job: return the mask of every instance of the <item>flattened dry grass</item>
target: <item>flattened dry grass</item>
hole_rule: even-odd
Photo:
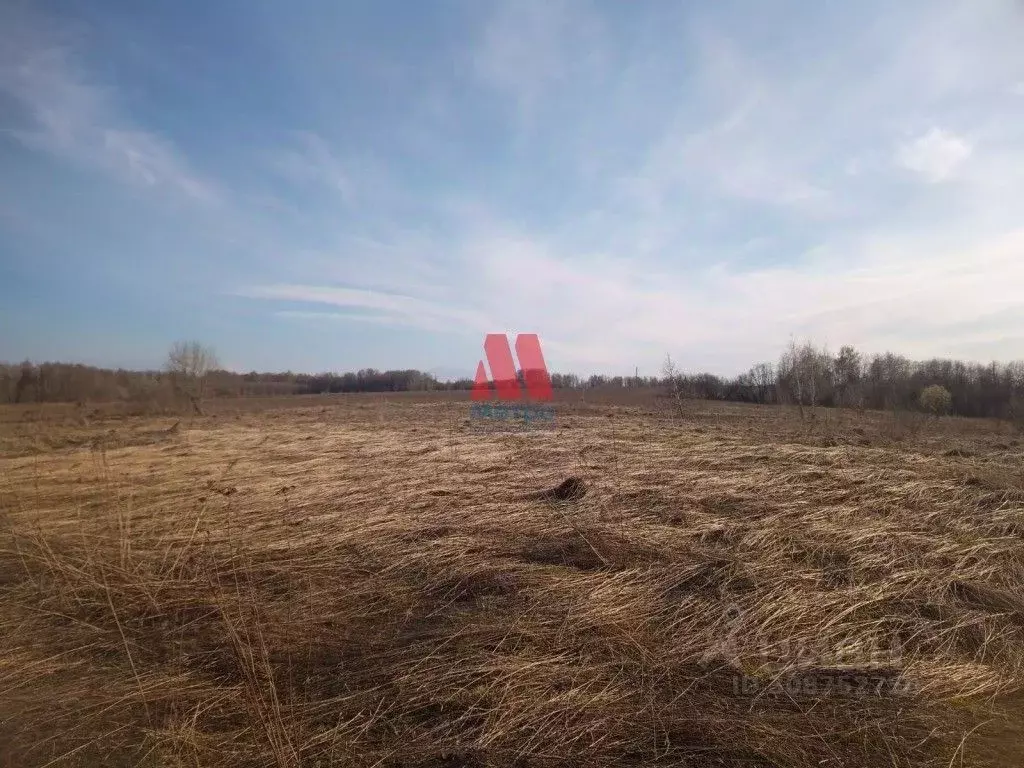
[[[1017,764],[1024,749],[1020,695],[1024,673],[1024,504],[1018,453],[982,429],[958,435],[955,454],[937,427],[913,442],[867,439],[853,421],[823,438],[767,409],[691,414],[693,422],[674,423],[614,407],[563,408],[554,433],[482,436],[466,430],[467,404],[354,400],[341,405],[220,415],[172,427],[174,418],[91,426],[98,435],[146,435],[146,440],[107,439],[40,452],[13,449],[0,463],[0,751],[13,765],[290,766],[928,766]],[[561,503],[539,493],[573,475],[583,479],[587,494]]]

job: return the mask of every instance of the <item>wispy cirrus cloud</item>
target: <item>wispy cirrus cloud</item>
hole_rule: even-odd
[[[445,269],[452,289],[440,295],[408,287],[401,313],[387,294],[319,293],[317,286],[260,294],[263,299],[323,303],[349,309],[375,308],[372,322],[454,329],[540,331],[557,364],[615,370],[636,362],[653,368],[667,351],[696,366],[733,372],[754,360],[773,357],[791,334],[809,335],[831,344],[855,343],[870,351],[894,348],[911,355],[962,354],[973,348],[1012,357],[1023,336],[1006,322],[1024,315],[1024,303],[1010,287],[1024,278],[1014,254],[1024,247],[1024,236],[1005,204],[1007,189],[1024,190],[1020,173],[999,165],[1024,149],[1024,141],[997,128],[1019,108],[998,101],[1024,67],[1009,59],[1004,27],[1018,24],[1008,6],[993,2],[969,18],[952,2],[930,12],[896,14],[891,29],[815,17],[806,31],[847,35],[822,46],[820,66],[807,67],[798,55],[767,57],[746,39],[729,37],[712,18],[691,19],[681,27],[678,48],[657,50],[640,65],[619,68],[613,36],[594,35],[593,71],[565,69],[556,52],[520,66],[514,39],[540,39],[556,47],[569,36],[560,14],[567,8],[500,11],[482,28],[475,50],[491,56],[477,73],[490,88],[507,93],[536,126],[563,114],[561,102],[593,87],[599,72],[607,99],[574,116],[580,139],[563,147],[590,185],[545,223],[501,208],[485,191],[419,248],[396,245],[398,262],[413,262],[418,252],[455,254]],[[930,183],[961,177],[962,185],[906,185],[906,170]],[[655,72],[677,66],[676,93]],[[628,142],[629,152],[609,153],[609,136]],[[977,109],[977,82],[987,79],[985,110]],[[526,143],[561,139],[527,132]],[[560,165],[547,171],[550,179],[565,171]],[[586,126],[601,120],[597,135]]]
[[[26,4],[14,2],[0,10],[0,25],[5,26],[4,53],[0,55],[0,90],[17,108],[0,132],[31,149],[53,154],[85,167],[97,169],[124,182],[144,187],[165,189],[199,203],[214,204],[222,197],[215,184],[193,169],[168,140],[153,132],[136,127],[119,109],[115,90],[96,81],[79,61],[78,49],[86,44],[89,30],[62,24],[32,9]]]
[[[315,132],[307,131],[299,131],[294,133],[295,146],[274,151],[271,159],[272,167],[288,179],[300,183],[310,183],[321,184],[327,189],[337,194],[344,202],[351,202],[356,192],[350,172],[327,141]]]
[[[1013,349],[1024,337],[1007,324],[1011,318],[1024,319],[1024,306],[1015,287],[1024,281],[1024,267],[1018,257],[1024,246],[1024,229],[962,245],[944,243],[942,236],[858,236],[837,244],[818,263],[734,270],[717,263],[682,274],[666,266],[658,271],[638,270],[629,258],[577,252],[562,244],[508,231],[482,229],[458,248],[465,277],[445,296],[392,295],[386,292],[310,285],[253,286],[238,293],[279,305],[307,305],[311,309],[278,309],[279,316],[310,321],[357,322],[475,336],[494,331],[540,331],[555,366],[568,369],[619,371],[631,360],[650,369],[670,351],[676,359],[724,371],[735,371],[756,359],[771,358],[790,335],[810,336],[834,346],[850,342],[870,351],[894,348],[912,356],[965,355],[972,349]]]
[[[151,121],[167,110],[131,113],[127,94],[145,92],[148,80],[112,55],[97,66],[89,24],[44,23],[24,5],[11,18],[36,19],[21,33],[1,32],[0,83],[4,151],[15,152],[21,170],[40,157],[199,203],[128,242],[121,229],[109,236],[82,216],[65,236],[72,254],[81,239],[131,262],[140,241],[155,261],[176,258],[163,239],[188,234],[196,294],[213,344],[277,367],[361,366],[364,354],[400,367],[410,354],[453,367],[486,331],[538,331],[556,369],[655,372],[667,352],[688,367],[734,372],[757,360],[773,358],[791,334],[917,356],[1019,357],[1023,237],[1017,208],[1024,189],[1024,101],[1014,91],[1024,78],[1022,15],[1009,0],[834,4],[768,12],[753,3],[701,7],[508,0],[417,6],[397,21],[379,12],[337,11],[330,31],[300,8],[263,6],[240,22],[210,15],[219,48],[200,35],[185,59],[175,41],[192,38],[189,14],[164,13],[179,26],[149,38],[156,70],[178,79],[174,97],[189,110],[177,133]],[[33,211],[13,193],[0,200],[4,221],[25,233]],[[318,337],[319,344],[293,345],[297,333]],[[68,181],[48,166],[54,186]],[[107,42],[131,39],[107,30]]]
[[[558,89],[563,89],[582,74],[602,72],[603,31],[599,16],[593,13],[589,3],[576,0],[554,0],[544,3],[520,3],[503,0],[492,6],[484,18],[479,36],[473,43],[469,58],[475,79],[511,101],[522,124],[528,124]]]
[[[489,325],[486,313],[467,306],[453,306],[445,302],[367,289],[321,286],[279,284],[243,287],[235,291],[236,295],[249,298],[332,306],[363,311],[359,313],[344,313],[345,319],[373,322],[407,325],[433,330],[472,332]],[[310,319],[334,315],[337,320],[340,313],[313,312],[302,310],[277,310],[280,316]]]

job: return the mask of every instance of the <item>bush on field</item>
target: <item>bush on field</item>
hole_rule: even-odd
[[[947,414],[951,410],[952,402],[952,397],[949,391],[944,387],[940,385],[932,385],[925,388],[921,393],[919,397],[919,402],[922,409],[927,412],[935,416]]]

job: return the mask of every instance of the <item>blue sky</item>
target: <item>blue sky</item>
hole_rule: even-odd
[[[109,365],[158,366],[173,340],[196,338],[214,346],[225,366],[239,370],[342,370],[363,367],[408,367],[472,375],[487,331],[538,332],[553,370],[655,374],[668,352],[683,368],[732,373],[776,355],[792,336],[877,351],[983,360],[1024,358],[1024,6],[1014,0],[717,3],[561,1],[71,3],[10,0],[0,5],[0,359],[63,359]]]

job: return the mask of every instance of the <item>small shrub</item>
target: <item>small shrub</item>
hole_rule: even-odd
[[[921,393],[919,397],[919,401],[921,409],[937,417],[949,413],[952,406],[952,397],[949,391],[944,387],[940,385],[932,385],[925,388]]]

